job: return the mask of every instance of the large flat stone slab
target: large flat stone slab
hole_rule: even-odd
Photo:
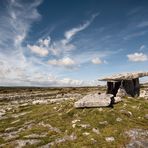
[[[125,73],[117,74],[107,77],[101,79],[99,80],[106,81],[117,81],[126,80],[130,80],[142,77],[147,76],[148,76],[148,72],[133,72],[129,73]]]
[[[100,94],[94,93],[96,94],[90,94],[85,96],[81,99],[76,102],[75,101],[74,107],[77,108],[92,107],[102,107],[109,106],[111,102],[111,98],[114,96],[111,94]]]

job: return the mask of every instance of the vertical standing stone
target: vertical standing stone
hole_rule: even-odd
[[[113,82],[107,82],[107,94],[113,94]]]
[[[113,94],[115,97],[121,84],[120,80],[119,82],[107,82],[107,94]]]
[[[134,89],[135,89],[134,85],[133,80],[124,80],[123,83],[123,87],[128,95],[134,97],[135,96],[135,92]]]
[[[140,88],[139,79],[137,78],[135,79],[133,79],[134,86],[134,90],[136,98],[138,95],[139,97],[140,92]]]
[[[116,81],[114,87],[113,91],[113,95],[116,96],[117,93],[119,88],[121,85],[121,81],[117,82]]]

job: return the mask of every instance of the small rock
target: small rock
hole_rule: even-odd
[[[57,93],[56,98],[61,98],[62,96],[62,94],[58,94]]]
[[[148,91],[144,90],[141,90],[140,93],[139,97],[146,99],[148,99]]]
[[[143,117],[146,119],[148,119],[148,114],[147,114]]]
[[[86,136],[90,135],[90,133],[86,132],[84,132],[83,135]]]
[[[28,103],[24,103],[19,106],[23,107],[28,106]]]
[[[0,109],[0,117],[6,114],[6,111],[4,109]]]
[[[59,113],[58,116],[62,116],[62,113]]]
[[[46,100],[35,100],[31,103],[34,105],[39,104],[47,104],[49,102]]]
[[[119,97],[114,97],[114,103],[117,103],[122,101],[121,97],[117,96]]]
[[[72,121],[73,124],[80,121],[79,119],[76,119]]]
[[[6,129],[5,128],[5,132],[9,132],[15,130],[15,127],[10,127]]]
[[[62,138],[59,138],[54,141],[40,147],[43,148],[49,148],[54,145],[57,144],[64,143],[62,142],[69,141],[73,141],[77,139],[77,137],[73,132],[71,135],[67,135]]]
[[[19,137],[18,132],[19,131],[12,131],[14,132],[4,133],[3,136],[4,140],[7,140],[5,141],[15,139]]]
[[[117,123],[118,122],[121,122],[122,120],[122,119],[118,117],[119,118],[116,118]]]
[[[104,110],[102,108],[98,108],[98,112],[99,110],[100,112]]]
[[[55,127],[53,127],[49,124],[45,124],[44,122],[40,122],[39,125],[41,125],[41,126],[49,128],[49,130],[54,131],[58,133],[62,132],[59,130],[61,129],[59,129]]]
[[[86,129],[87,128],[91,127],[90,126],[89,124],[79,124],[81,125],[77,125],[79,126]]]
[[[27,111],[29,112],[24,112],[16,114],[13,114],[12,117],[17,118],[25,115],[31,112],[32,111]]]
[[[58,109],[56,108],[58,107],[53,107],[54,110]]]
[[[99,122],[99,124],[103,125],[107,125],[109,123],[106,121],[101,121],[103,122]]]
[[[95,128],[93,128],[92,131],[97,134],[101,134],[100,133],[99,129]]]
[[[9,111],[13,108],[8,106],[6,109],[6,111]]]
[[[81,121],[78,119],[76,119],[72,121],[72,127],[75,128],[76,127],[76,123]]]
[[[133,109],[136,109],[138,107],[136,106],[132,106]]]
[[[46,137],[47,133],[43,134],[37,135],[39,134],[34,134],[23,136],[26,138],[35,138],[33,139],[37,138],[41,138]]]
[[[20,148],[25,146],[30,145],[36,144],[40,142],[40,140],[32,139],[30,140],[17,140],[15,141],[17,144],[16,148]]]
[[[124,102],[123,107],[126,107],[128,105],[125,103]]]
[[[75,128],[76,126],[76,124],[72,124],[72,127]]]
[[[89,139],[94,143],[92,144],[98,143],[96,142],[98,141],[93,138]]]
[[[115,141],[114,137],[107,137],[104,139],[108,142],[112,142]]]
[[[132,112],[125,110],[120,110],[121,113],[129,117],[131,117],[132,116]]]
[[[122,97],[127,96],[127,94],[124,88],[119,88],[117,93],[116,96],[118,97]]]

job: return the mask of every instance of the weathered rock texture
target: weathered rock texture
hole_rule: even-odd
[[[135,72],[131,73],[126,73],[113,75],[109,77],[106,77],[100,80],[107,81],[117,81],[126,80],[130,80],[142,77],[147,76],[148,76],[148,72]]]
[[[114,96],[111,94],[99,94],[95,93],[97,94],[90,94],[85,96],[81,99],[76,102],[75,101],[74,107],[78,108],[91,107],[102,107],[109,106],[111,103],[112,99],[110,99]]]
[[[140,96],[139,97],[146,99],[148,99],[148,90],[141,90],[140,92]]]
[[[129,143],[125,145],[125,148],[147,148],[148,146],[148,139],[147,141],[148,134],[148,130],[138,129],[132,129],[130,130],[125,132],[125,133],[130,139]]]
[[[115,96],[121,96],[118,94],[122,94],[121,95],[122,98],[123,94],[129,96],[135,97],[139,96],[140,92],[140,88],[139,79],[141,77],[148,76],[148,72],[133,72],[135,73],[131,73],[119,74],[115,75],[101,79],[103,81],[107,81],[107,94],[113,94]],[[121,92],[123,93],[119,93],[119,89],[123,91]]]

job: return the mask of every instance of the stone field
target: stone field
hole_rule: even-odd
[[[75,102],[81,99],[85,96],[97,93],[105,93],[105,87],[94,87],[72,88],[6,88],[2,87],[4,88],[0,88],[0,148],[37,148],[35,147],[44,148],[54,147],[65,148],[112,148],[142,148],[148,148],[148,100],[145,96],[148,89],[147,87],[142,88],[141,91],[142,93],[140,97],[136,98],[127,97],[123,97],[121,102],[117,103],[113,107],[79,108],[78,109],[74,107]]]

